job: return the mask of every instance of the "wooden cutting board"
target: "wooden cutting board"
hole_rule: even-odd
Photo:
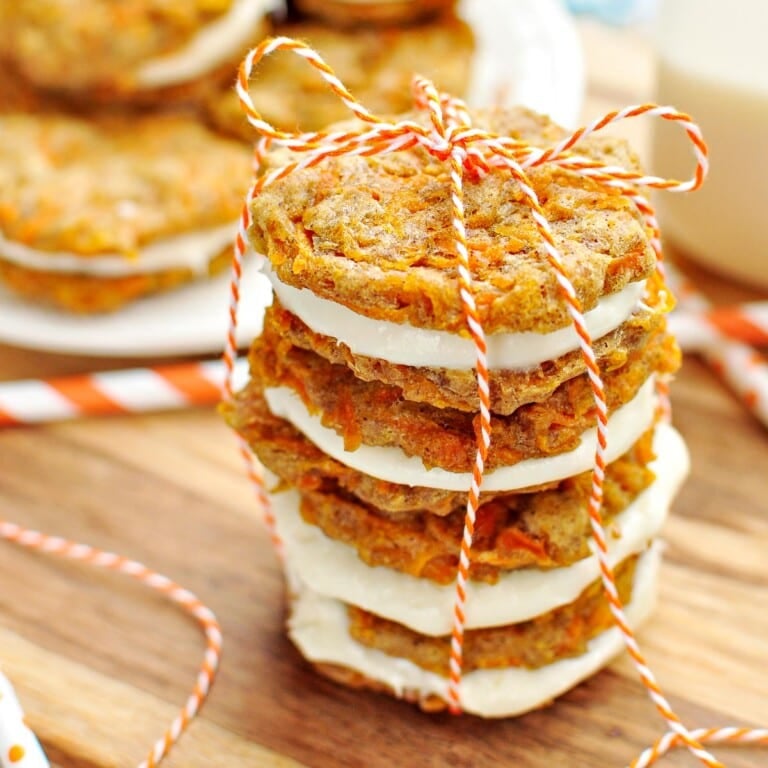
[[[386,697],[343,689],[313,674],[284,637],[283,583],[267,538],[253,516],[254,505],[232,438],[213,412],[197,412],[93,420],[38,428],[0,431],[0,516],[139,559],[196,592],[220,616],[225,636],[223,664],[208,704],[167,761],[169,768],[309,767],[314,768],[499,768],[620,768],[662,733],[662,724],[624,658],[547,709],[509,721],[484,721],[474,717],[428,716]],[[680,715],[689,726],[768,723],[768,435],[698,362],[688,360],[674,388],[676,421],[692,449],[693,471],[666,528],[667,547],[659,610],[639,638],[652,666]],[[29,717],[55,764],[64,768],[128,768],[141,760],[190,692],[204,646],[194,623],[160,597],[120,576],[0,545],[0,664],[14,683]],[[583,27],[588,58],[589,98],[585,114],[592,117],[614,107],[648,98],[651,70],[646,42],[589,25]],[[101,369],[103,361],[57,357],[0,347],[0,379]],[[730,768],[768,766],[766,752],[718,750]],[[664,766],[697,766],[691,757],[676,752]],[[641,152],[646,134],[641,124],[626,126]],[[709,285],[727,300],[741,296],[712,281]]]
[[[313,674],[283,636],[283,584],[267,538],[252,514],[253,504],[231,436],[212,412],[107,419],[0,432],[0,506],[5,517],[137,558],[195,591],[221,617],[225,638],[224,662],[209,703],[168,761],[169,767],[272,766],[516,766],[523,768],[622,766],[660,733],[661,724],[624,658],[547,709],[512,721],[484,721],[473,717],[429,716],[382,696],[345,690]],[[768,722],[768,624],[765,551],[768,544],[768,454],[765,434],[702,366],[688,361],[675,389],[677,423],[692,447],[694,469],[669,521],[660,608],[640,637],[652,665],[681,716],[691,725]],[[120,576],[2,545],[0,554],[0,662],[16,686],[30,720],[57,765],[99,768],[136,765],[188,694],[203,647],[195,624],[158,596]],[[768,757],[754,752],[732,753],[730,768],[764,765]],[[692,765],[691,759],[678,753],[666,765]]]

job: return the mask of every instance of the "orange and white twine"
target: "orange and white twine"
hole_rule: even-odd
[[[703,332],[699,327],[699,335],[706,335],[706,343],[702,345],[701,354],[715,373],[729,386],[746,407],[760,419],[764,425],[768,427],[768,359],[750,346],[725,335],[725,329],[755,336],[759,334],[759,324],[749,319],[747,314],[726,308],[720,313],[712,308],[706,298],[688,281],[674,269],[670,269],[670,281],[676,291],[683,314],[683,320],[687,317],[713,317]],[[752,311],[753,317],[759,317],[759,311]]]
[[[768,302],[751,302],[735,306],[725,306],[713,308],[704,313],[703,320],[724,336],[744,342],[756,347],[768,347]]]
[[[707,349],[719,340],[727,339],[743,343],[756,348],[768,348],[768,301],[747,302],[742,304],[709,307],[708,303],[694,302],[688,300],[693,293],[697,293],[690,283],[686,283],[682,291],[677,290],[679,303],[671,317],[675,333],[682,348],[686,351],[694,352]]]
[[[427,110],[430,118],[428,127],[408,119],[392,123],[372,114],[354,98],[318,53],[302,42],[282,37],[265,40],[248,54],[240,67],[236,88],[246,118],[259,134],[261,152],[272,143],[295,151],[293,161],[257,176],[245,200],[233,256],[230,325],[224,357],[225,364],[231,372],[235,357],[235,334],[242,260],[247,247],[251,203],[265,188],[299,170],[310,168],[331,157],[381,155],[419,146],[449,167],[451,183],[451,198],[459,293],[467,327],[475,346],[480,418],[476,455],[468,497],[456,586],[448,694],[448,703],[452,711],[459,712],[466,591],[470,552],[485,463],[490,444],[491,418],[485,336],[474,302],[469,250],[465,231],[463,201],[463,175],[508,172],[522,190],[538,230],[547,260],[553,271],[576,333],[594,395],[597,434],[589,512],[605,593],[627,649],[645,687],[670,730],[656,744],[633,761],[636,768],[650,766],[669,749],[683,745],[709,768],[719,768],[723,765],[703,747],[703,743],[765,744],[766,731],[732,728],[689,731],[672,709],[644,658],[624,614],[609,562],[601,517],[608,416],[603,383],[581,307],[536,194],[525,171],[549,163],[618,190],[636,203],[652,233],[652,243],[659,259],[662,251],[652,206],[636,190],[641,187],[679,192],[698,189],[707,173],[707,151],[699,129],[688,116],[668,107],[644,104],[613,112],[581,129],[549,149],[538,149],[518,140],[496,135],[473,126],[463,101],[437,92],[430,82],[420,77],[414,80],[415,107]],[[297,133],[279,131],[263,119],[251,100],[247,86],[254,68],[265,56],[287,50],[305,59],[362,124],[346,130]],[[646,114],[679,123],[691,140],[697,161],[694,178],[682,182],[644,175],[577,156],[570,151],[583,138],[617,121]],[[265,514],[275,540],[279,540],[270,513]],[[224,391],[229,398],[234,392],[230,377]],[[262,486],[259,490],[260,504],[269,505]],[[249,466],[254,462],[249,452],[245,452]]]
[[[184,409],[194,406],[211,406],[220,400],[226,370],[220,361],[174,363],[157,366],[56,377],[45,380],[34,379],[0,382],[0,427],[68,420],[88,416],[133,414],[151,411]],[[247,380],[247,361],[242,359],[235,362],[233,369],[238,380]]]
[[[62,538],[41,533],[4,520],[0,520],[0,538],[40,553],[51,554],[129,576],[163,595],[172,602],[178,605],[197,622],[204,634],[206,642],[203,662],[198,671],[193,692],[163,734],[155,743],[138,768],[153,768],[160,763],[196,716],[207,697],[216,674],[221,654],[222,638],[219,624],[213,612],[199,600],[197,596],[163,575],[150,569],[141,563],[116,554]]]

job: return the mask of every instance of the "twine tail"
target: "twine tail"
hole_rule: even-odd
[[[761,747],[768,746],[768,729],[760,729],[745,727],[718,727],[720,728],[697,729],[691,732],[691,736],[703,744],[714,744],[747,747]],[[686,745],[676,732],[668,731],[632,762],[630,768],[648,768],[669,752]]]
[[[200,601],[198,597],[161,574],[154,571],[139,562],[127,559],[119,555],[58,537],[47,535],[0,519],[0,538],[37,552],[55,555],[128,576],[163,595],[172,602],[182,607],[184,611],[194,618],[203,631],[207,643],[202,664],[198,672],[194,689],[182,708],[163,734],[155,743],[144,761],[140,763],[139,768],[153,768],[158,765],[176,743],[197,714],[207,698],[218,668],[221,653],[222,639],[220,627],[214,613]]]
[[[226,401],[231,401],[234,397],[234,387],[233,383],[236,365],[238,316],[243,261],[247,250],[247,234],[251,223],[250,204],[262,187],[257,180],[249,191],[244,202],[233,249],[230,279],[229,321],[224,352],[222,356],[225,372],[223,396]],[[246,474],[255,494],[260,511],[274,548],[279,558],[283,560],[285,556],[284,544],[279,534],[265,484],[262,468],[256,461],[245,439],[238,435],[238,449],[245,467]],[[260,167],[271,140],[265,137],[257,143],[254,153],[254,164]]]

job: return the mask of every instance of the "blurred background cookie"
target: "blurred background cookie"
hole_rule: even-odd
[[[415,72],[434,80],[437,87],[455,95],[465,95],[470,77],[474,38],[470,27],[451,11],[421,24],[406,26],[361,27],[354,30],[346,30],[300,18],[274,22],[269,34],[288,36],[306,41],[321,54],[356,98],[377,114],[396,114],[408,109],[412,103],[410,83]],[[313,69],[298,57],[281,54],[263,60],[251,79],[250,93],[253,101],[265,119],[282,129],[318,130],[331,123],[349,117],[349,111]],[[206,104],[207,115],[214,126],[228,134],[249,141],[253,140],[253,131],[245,119],[234,90],[229,86],[214,95]]]
[[[455,5],[455,0],[294,0],[295,7],[299,11],[323,21],[346,28],[358,24],[406,24],[429,17],[437,12],[451,8]]]
[[[377,6],[408,8],[407,23],[339,27],[333,14],[315,19],[281,0],[84,0],[75,7],[67,0],[0,0],[0,131],[4,137],[0,157],[0,281],[30,301],[78,313],[109,312],[137,299],[216,273],[229,261],[237,216],[252,172],[250,151],[233,137],[251,143],[253,136],[233,87],[237,67],[246,52],[271,34],[306,39],[324,55],[353,93],[374,112],[393,115],[411,105],[410,83],[415,71],[431,77],[441,89],[462,95],[468,87],[474,40],[471,28],[454,14],[452,2],[367,4],[372,14]],[[348,115],[347,109],[309,66],[299,58],[283,55],[265,60],[253,77],[252,96],[266,118],[281,128],[318,129]]]
[[[0,57],[6,70],[37,88],[63,93],[79,101],[135,100],[140,101],[191,98],[214,83],[231,82],[232,72],[250,42],[263,36],[265,13],[276,3],[265,0],[86,0],[74,4],[66,0],[0,0]]]
[[[250,151],[242,145],[215,135],[192,117],[164,115],[101,118],[88,121],[64,115],[14,113],[0,116],[0,225],[0,279],[21,296],[79,313],[111,311],[136,298],[213,274],[228,263],[236,220],[250,176]]]

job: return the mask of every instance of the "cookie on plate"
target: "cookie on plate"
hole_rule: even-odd
[[[386,24],[392,25],[407,24],[422,20],[454,6],[456,0],[293,0],[296,9],[327,23],[342,27],[348,27],[357,25]]]
[[[108,312],[140,297],[214,274],[228,263],[238,216],[250,176],[249,152],[242,144],[217,136],[190,117],[180,115],[109,117],[88,121],[65,115],[9,113],[0,115],[0,132],[4,139],[0,147],[0,281],[27,299],[79,313]]]
[[[86,104],[105,101],[149,102],[200,99],[204,93],[220,83],[232,81],[232,74],[249,43],[265,34],[265,15],[275,4],[269,0],[85,0],[74,5],[68,0],[0,0],[0,61],[7,70],[34,86]]]
[[[439,88],[458,95],[466,91],[470,77],[474,40],[470,27],[451,12],[422,24],[401,28],[395,26],[345,31],[311,21],[277,22],[269,33],[305,40],[322,55],[357,99],[376,114],[395,114],[407,109],[411,105],[410,84],[415,72],[433,79]],[[299,58],[282,53],[274,55],[261,62],[251,79],[250,92],[253,102],[266,120],[283,130],[319,130],[334,122],[349,116],[349,111],[312,68]],[[207,103],[206,110],[211,123],[221,131],[248,141],[253,141],[253,130],[244,117],[237,97],[230,85],[215,94]]]
[[[388,691],[433,710],[446,703],[456,574],[479,429],[473,345],[468,336],[459,296],[449,170],[421,147],[384,155],[336,157],[281,178],[252,201],[251,246],[262,255],[276,297],[250,353],[251,379],[224,409],[227,418],[275,477],[271,498],[276,526],[285,547],[290,606],[289,635],[304,656],[321,671],[347,684]],[[595,446],[595,404],[592,383],[580,358],[579,342],[521,188],[505,172],[491,172],[464,177],[465,221],[475,302],[487,339],[491,387],[491,437],[469,559],[461,704],[466,711],[489,717],[515,715],[545,704],[609,662],[624,647],[601,588],[588,514]],[[667,299],[643,217],[627,196],[558,166],[545,164],[528,170],[593,336],[609,412],[603,511],[609,528],[608,552],[631,626],[642,624],[652,611],[659,560],[658,535],[689,461],[682,439],[668,424],[658,423],[656,384],[679,367],[680,353],[666,329]],[[521,108],[473,114],[474,125],[544,148],[566,133],[544,117]],[[600,162],[637,169],[637,159],[619,139],[589,138],[578,152]],[[290,153],[279,149],[265,159],[266,167],[282,165]]]

